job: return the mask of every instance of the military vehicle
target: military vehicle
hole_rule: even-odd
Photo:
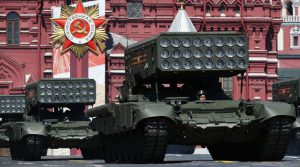
[[[279,81],[273,84],[272,88],[273,94],[273,101],[277,101],[289,103],[294,105],[297,117],[295,123],[294,121],[290,142],[288,149],[287,154],[292,155],[300,155],[300,79],[298,78],[295,78],[291,79]]]
[[[29,160],[31,161],[40,160],[43,152],[49,148],[80,148],[84,158],[88,159],[97,157],[99,159],[100,154],[94,150],[99,149],[97,144],[93,141],[99,141],[97,133],[89,127],[90,120],[85,116],[85,106],[94,104],[96,99],[96,85],[94,80],[90,79],[43,79],[26,86],[25,91],[25,103],[26,101],[24,116],[24,120],[6,122],[1,125],[1,129],[4,135],[1,138],[8,140],[11,153],[12,160]]]
[[[139,163],[159,163],[164,160],[167,144],[194,145],[200,145],[208,148],[214,160],[266,160],[270,161],[283,159],[285,153],[291,126],[295,119],[294,106],[285,103],[257,101],[233,101],[225,94],[219,82],[219,77],[230,77],[240,74],[241,79],[245,72],[249,61],[247,37],[241,33],[229,32],[220,33],[212,32],[176,33],[167,32],[129,46],[125,52],[126,71],[125,72],[126,78],[121,89],[118,103],[110,103],[87,110],[87,115],[94,118],[91,124],[92,128],[97,131],[104,141],[104,158],[106,163],[126,162]],[[200,101],[196,98],[198,90],[206,90],[208,100]]]
[[[0,95],[0,127],[3,123],[8,122],[22,121],[23,120],[25,104],[25,96],[23,95]],[[9,141],[6,135],[4,134],[5,130],[5,129],[0,128],[0,148],[8,148],[9,146]]]

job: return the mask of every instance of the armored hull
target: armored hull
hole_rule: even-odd
[[[168,144],[193,145],[201,145],[208,148],[214,160],[281,160],[285,153],[292,124],[295,119],[294,106],[284,103],[253,101],[233,101],[222,89],[221,77],[230,77],[240,74],[242,82],[249,61],[247,37],[243,34],[234,32],[176,33],[170,33],[161,34],[137,43],[128,47],[125,52],[126,70],[126,78],[121,89],[119,97],[119,103],[111,103],[88,110],[87,115],[94,118],[91,125],[104,139],[105,143],[104,147],[105,161],[110,163],[115,162],[158,163],[163,161]],[[198,96],[199,92],[206,92],[206,98]]]
[[[251,103],[251,109],[241,106],[241,102],[226,100],[220,101],[198,102],[189,102],[181,106],[180,113],[173,107],[165,103],[141,102],[114,104],[108,105],[93,109],[93,111],[88,113],[89,116],[96,116],[91,125],[96,130],[103,136],[105,143],[105,158],[106,162],[125,162],[148,163],[155,163],[163,161],[167,144],[194,145],[200,145],[208,148],[212,156],[216,160],[224,159],[237,160],[279,160],[283,158],[287,145],[292,123],[296,117],[293,114],[293,106],[283,103],[260,102],[256,103]]]
[[[284,102],[295,105],[295,111],[297,119],[296,120],[293,124],[293,127],[289,145],[288,148],[287,154],[292,155],[300,155],[300,112],[299,108],[300,104],[300,79],[298,78],[295,78],[291,79],[279,81],[273,84],[272,88],[273,92],[273,101],[279,101]]]
[[[8,148],[9,146],[9,140],[7,136],[5,134],[5,129],[1,128],[2,124],[4,124],[7,122],[11,122],[22,121],[24,117],[25,100],[25,96],[23,95],[0,95],[0,148]]]
[[[11,155],[13,159],[24,160],[39,160],[43,154],[43,150],[60,148],[83,148],[90,149],[95,148],[100,146],[95,145],[93,141],[99,141],[96,132],[92,130],[89,126],[90,121],[79,121],[57,122],[51,121],[53,122],[8,122],[3,124],[0,129],[3,132],[1,138],[5,142],[6,146],[10,147],[11,151]]]
[[[94,142],[99,140],[98,134],[89,127],[90,120],[84,115],[85,105],[90,105],[95,103],[96,95],[96,90],[95,81],[90,79],[44,79],[26,86],[26,93],[23,97],[24,104],[22,109],[22,119],[12,121],[7,119],[0,127],[0,144],[10,148],[12,160],[27,160],[31,161],[40,160],[42,155],[46,153],[48,148],[80,148],[84,158],[88,159],[95,158],[99,158],[102,156],[95,150],[99,150],[102,142]],[[11,105],[10,102],[5,101],[5,105]],[[8,112],[10,110],[6,107],[4,111]]]

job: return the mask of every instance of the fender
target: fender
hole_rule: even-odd
[[[270,119],[278,116],[289,117],[295,121],[296,119],[295,109],[294,106],[286,103],[280,102],[274,102],[260,101],[262,102],[257,102],[255,103],[253,108],[256,119],[261,119],[261,123]]]
[[[45,136],[47,135],[46,130],[46,128],[44,124],[39,122],[10,122],[3,124],[2,128],[6,128],[5,134],[9,139],[11,141],[15,141],[20,140],[24,137],[28,135],[34,135]]]
[[[153,103],[147,102],[149,103],[145,103],[142,105],[135,105],[133,111],[134,117],[134,123],[133,127],[136,128],[137,125],[142,121],[149,118],[158,117],[163,117],[168,119],[172,121],[172,122],[176,122],[175,121],[176,116],[174,111],[173,110],[172,106],[168,105],[164,103]]]
[[[5,129],[2,128],[2,126],[0,126],[0,148],[5,148],[9,147],[9,139],[5,134]]]
[[[157,117],[163,117],[175,122],[175,118],[176,116],[173,110],[172,106],[162,103],[140,102],[137,103],[133,102],[128,103],[113,103],[105,105],[91,109],[86,114],[91,117],[95,117],[90,124],[92,129],[106,134],[115,133],[135,129],[139,123],[146,119]]]
[[[293,122],[293,127],[292,125],[293,129],[295,129],[300,130],[300,117],[297,117],[294,123]]]

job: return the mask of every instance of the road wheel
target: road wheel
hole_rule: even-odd
[[[135,158],[136,158],[134,162],[137,163],[158,163],[162,162],[165,156],[167,145],[168,135],[167,130],[169,123],[169,122],[164,119],[157,118],[155,119],[149,119],[144,122],[139,126],[133,134],[134,134],[134,141],[133,146]]]
[[[36,161],[41,159],[43,147],[42,149],[42,138],[39,136],[28,136],[23,139],[22,147],[20,149],[23,155],[22,156],[23,160],[28,161]]]
[[[82,156],[83,156],[83,159],[91,160],[92,159],[101,159],[102,157],[101,152],[101,148],[95,147],[97,148],[80,148]]]
[[[158,163],[163,161],[166,152],[168,135],[167,130],[169,122],[167,120],[159,118],[150,119],[143,122],[138,126],[136,130],[129,131],[118,134],[110,135],[106,135],[105,140],[105,163],[117,163],[121,162],[130,163],[128,162],[135,163]]]
[[[111,140],[111,135],[105,135],[104,138],[104,144],[105,142],[104,151],[104,159],[106,163],[111,163],[113,162],[112,157],[112,144],[113,144]]]
[[[264,134],[266,135],[260,139],[262,140],[258,141],[262,144],[259,146],[260,150],[258,153],[258,160],[269,161],[277,161],[283,159],[284,156],[286,152],[289,140],[289,138],[291,131],[291,126],[292,122],[291,119],[287,118],[283,118],[277,117],[277,118],[270,119],[268,123],[268,127]]]
[[[18,141],[14,141],[10,143],[10,150],[11,158],[12,160],[16,160],[20,159],[20,152],[21,152],[19,148],[20,148],[21,145],[19,144],[22,142]]]
[[[207,147],[209,151],[214,160],[227,160],[250,161],[276,161],[281,160],[284,156],[288,145],[291,128],[291,123],[292,123],[291,119],[282,117],[276,117],[262,124],[257,130],[264,129],[257,138],[256,140],[240,143],[234,144],[236,143],[231,143],[221,142]]]
[[[224,160],[222,149],[222,147],[221,149],[222,145],[218,143],[219,144],[214,144],[207,146],[208,150],[209,151],[211,156],[212,156],[213,160]]]
[[[136,142],[135,133],[132,131],[128,132],[125,134],[127,135],[129,140],[128,140],[127,144],[129,148],[127,152],[128,156],[129,154],[129,158],[128,162],[135,162],[137,157],[136,152]]]

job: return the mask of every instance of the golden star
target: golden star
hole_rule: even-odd
[[[97,28],[103,25],[106,21],[105,19],[99,18],[92,18],[89,16],[85,14],[85,10],[81,1],[82,0],[79,0],[73,13],[69,18],[62,18],[52,19],[55,23],[63,29],[66,36],[66,38],[63,45],[62,53],[64,53],[70,49],[74,44],[83,45],[87,46],[89,50],[96,54],[97,54],[97,50],[95,41],[94,40],[95,32]]]

